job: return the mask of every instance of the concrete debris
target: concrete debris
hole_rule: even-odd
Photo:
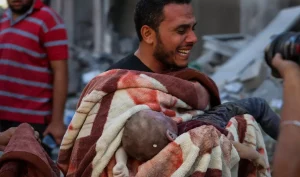
[[[225,100],[229,95],[229,94],[225,92],[221,92],[220,94],[220,98],[221,100]]]
[[[240,34],[222,34],[220,35],[207,35],[203,37],[204,43],[204,54],[197,59],[193,62],[191,63],[191,67],[199,70],[209,75],[211,75],[216,72],[220,66],[227,62],[229,58],[238,52],[241,48],[247,44],[250,38],[251,37],[246,37]]]
[[[272,99],[270,103],[270,107],[271,107],[276,110],[280,110],[282,108],[283,104],[283,100],[281,99]]]
[[[76,111],[74,110],[66,109],[64,112],[64,124],[67,126],[70,124],[73,117]]]
[[[269,69],[267,65],[266,65],[264,60],[262,59],[257,59],[252,61],[254,62],[244,70],[239,78],[240,81],[243,82],[244,85],[248,92],[254,89],[255,89],[262,84],[262,83],[266,78],[269,72],[268,73]]]
[[[94,71],[90,71],[82,74],[82,80],[84,84],[88,84],[90,81],[91,80],[95,77],[101,73],[101,71],[99,70],[92,70]]]
[[[68,90],[68,94],[74,94],[78,93],[80,88],[81,82],[80,78],[81,76],[81,70],[79,62],[75,60],[71,59],[69,60],[68,61],[68,75],[69,79]],[[73,52],[70,52],[70,55],[72,59],[73,53]]]
[[[283,94],[282,85],[279,85],[279,83],[277,83],[271,80],[272,79],[266,79],[253,93],[252,91],[251,97],[259,97],[263,98],[268,102],[270,103],[273,99],[281,99]]]
[[[203,48],[204,46],[204,49],[210,50],[227,57],[231,57],[238,51],[248,43],[248,41],[252,38],[249,36],[245,36],[241,34],[221,34],[219,35],[209,35],[203,36],[204,43]]]
[[[71,97],[67,99],[65,108],[68,109],[72,110],[76,110],[77,104],[79,100],[79,97],[80,95],[72,97]]]
[[[300,18],[300,7],[295,7],[282,10],[268,26],[260,33],[244,48],[235,55],[227,62],[220,68],[218,70],[212,77],[212,78],[216,83],[218,87],[222,87],[222,85],[226,84],[227,80],[240,74],[254,59],[259,58],[263,58],[263,52],[266,46],[270,43],[271,38],[274,34],[278,34],[290,30],[297,25]]]
[[[223,88],[228,92],[233,93],[238,93],[242,90],[243,86],[243,84],[239,82],[236,82],[228,84]]]
[[[220,57],[221,56],[213,51],[208,51],[206,52],[196,60],[190,63],[190,67],[197,69],[207,74],[211,74],[215,72],[215,68],[210,64],[212,60],[216,60],[215,59]]]

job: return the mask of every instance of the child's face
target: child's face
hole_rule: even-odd
[[[177,137],[178,131],[177,127],[177,123],[169,117],[166,116],[162,113],[148,110],[144,110],[139,112],[130,118],[125,125],[124,132],[122,140],[122,145],[124,149],[128,154],[136,159],[141,161],[145,161],[150,159],[160,152],[163,148]]]
[[[145,116],[151,117],[155,119],[156,121],[157,122],[153,122],[153,127],[154,125],[157,129],[158,132],[161,127],[166,130],[166,132],[167,138],[171,141],[175,140],[178,134],[178,131],[177,124],[172,118],[167,116],[160,112],[151,111],[147,111],[146,113],[145,111]]]

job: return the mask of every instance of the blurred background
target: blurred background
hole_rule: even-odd
[[[230,101],[247,97],[261,97],[266,99],[274,110],[279,113],[282,106],[282,88],[281,81],[273,78],[264,61],[264,49],[270,41],[272,35],[287,31],[299,31],[300,0],[193,0],[194,13],[197,20],[196,33],[199,42],[193,49],[190,66],[203,72],[213,78],[220,90],[222,102]],[[68,33],[70,50],[69,71],[70,75],[69,95],[65,113],[65,125],[69,123],[74,113],[78,98],[85,85],[95,76],[104,71],[113,63],[136,50],[138,45],[133,19],[134,8],[137,0],[46,0],[45,3],[53,8],[64,20]],[[265,135],[265,140],[271,162],[275,142]],[[6,7],[6,0],[0,0],[0,14]]]

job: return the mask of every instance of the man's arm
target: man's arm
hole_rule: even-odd
[[[18,127],[12,127],[6,130],[7,131],[0,132],[0,151],[4,151],[5,149],[5,148],[14,134],[17,128]],[[39,133],[36,131],[34,131],[34,135],[39,142],[40,142],[39,137]],[[32,129],[34,130],[33,127]]]
[[[300,158],[297,154],[299,153],[300,145],[300,127],[293,125],[283,125],[281,127],[275,154],[274,165],[274,177],[294,177],[299,176],[300,168]],[[300,121],[300,107],[299,109],[300,101],[300,70],[299,66],[295,63],[291,61],[283,61],[278,54],[274,59],[273,64],[280,73],[284,81],[284,97],[283,101],[284,101],[282,112],[281,114],[282,122],[292,120],[296,120]]]
[[[65,132],[65,127],[63,121],[64,111],[67,94],[68,86],[68,69],[67,60],[59,60],[57,61],[53,60],[52,62],[51,60],[51,65],[53,72],[54,76],[53,87],[53,101],[52,118],[50,123],[44,133],[44,136],[50,133],[54,138],[57,143],[60,144],[62,140],[63,136]]]

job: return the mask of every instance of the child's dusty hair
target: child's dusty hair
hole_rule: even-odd
[[[150,110],[144,110],[135,114],[129,119],[125,125],[124,129],[124,133],[122,139],[122,145],[126,153],[130,156],[138,160],[142,161],[146,161],[152,158],[157,154],[169,143],[177,137],[178,130],[176,122],[169,117],[165,116],[163,113]]]

